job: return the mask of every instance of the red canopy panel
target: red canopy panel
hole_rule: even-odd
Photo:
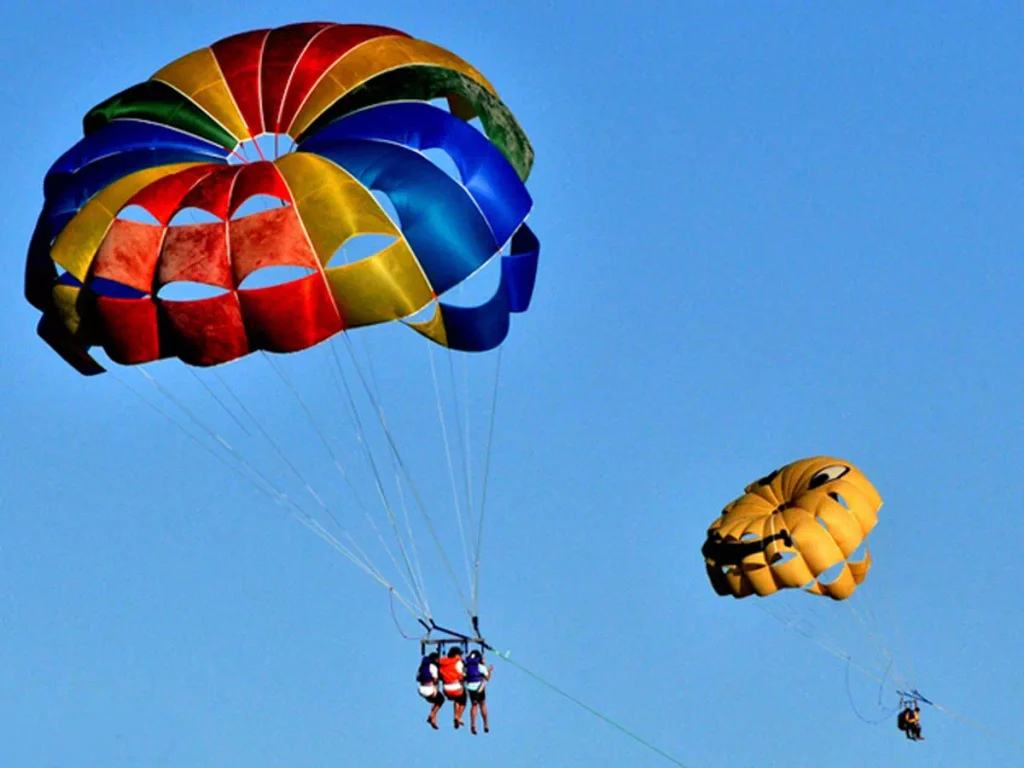
[[[261,268],[273,266],[298,266],[320,271],[320,264],[310,244],[295,208],[289,206],[270,210],[233,220],[229,224],[228,241],[236,288],[251,273]]]
[[[108,230],[98,250],[92,266],[92,276],[111,280],[148,294],[153,291],[154,278],[163,243],[165,228],[151,224],[115,219]]]
[[[105,335],[103,346],[110,358],[121,365],[130,365],[153,361],[162,358],[157,319],[157,303],[150,298],[136,299],[119,299],[100,296],[97,300],[97,308],[104,327]]]
[[[237,176],[242,168],[247,166],[220,166],[200,180],[183,196],[178,204],[177,211],[187,208],[195,208],[205,211],[218,218],[224,220],[228,219],[231,201],[231,194]]]
[[[261,29],[232,36],[219,41],[210,46],[230,91],[251,135],[255,137],[264,132],[260,94],[260,66],[264,43],[271,30]]]
[[[159,256],[158,268],[153,293],[166,284],[177,281],[186,281],[206,284],[230,290],[235,287],[228,249],[227,224],[218,222],[186,225],[177,225],[167,228],[162,250]]]
[[[225,220],[254,195],[268,195],[286,202],[292,197],[283,178],[273,163],[263,162],[245,166],[192,169],[156,181],[133,196],[125,206],[141,205],[166,226],[115,219],[103,240],[93,265],[93,276],[109,279],[147,293],[155,293],[162,286],[175,281],[197,282],[227,289],[236,288],[255,270],[271,266],[296,266],[319,270],[319,264],[295,208],[285,205],[226,222],[165,225],[180,211],[190,207],[199,208]]]
[[[236,166],[237,172],[233,186],[230,190],[230,195],[227,212],[229,216],[233,216],[240,206],[247,200],[256,195],[265,195],[274,197],[285,202],[292,202],[292,197],[286,182],[274,163],[269,161],[260,161],[244,165]]]
[[[205,366],[226,362],[248,354],[252,349],[249,343],[240,305],[237,294],[228,293],[218,296],[199,300],[181,301],[156,300],[166,322],[161,324],[160,335],[162,357],[176,356],[187,364]]]
[[[312,39],[297,61],[280,107],[278,119],[274,125],[275,132],[286,132],[312,90],[331,67],[347,52],[370,39],[386,36],[410,37],[404,33],[394,29],[372,25],[332,25],[319,33]]]
[[[262,120],[265,132],[279,133],[279,118],[286,91],[299,58],[318,32],[331,25],[324,23],[297,23],[272,30],[264,46],[261,70],[262,91],[261,95],[263,115]]]
[[[245,289],[238,292],[252,348],[278,352],[294,352],[313,346],[344,329],[343,322],[322,273],[317,272],[299,280],[260,289]]]
[[[125,208],[132,206],[140,206],[151,214],[164,225],[168,224],[181,206],[181,202],[190,190],[211,174],[224,168],[222,164],[207,164],[194,167],[163,177],[141,189],[125,204]]]
[[[343,323],[322,275],[318,272],[300,280],[272,287],[232,292],[206,299],[189,301],[170,301],[150,298],[128,299],[98,297],[97,306],[105,331],[104,347],[112,359],[121,364],[137,364],[175,356],[187,364],[205,366],[227,362],[259,349],[280,353],[295,352],[313,346],[343,330]]]

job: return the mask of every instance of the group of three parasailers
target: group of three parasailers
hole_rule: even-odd
[[[488,713],[486,701],[486,685],[493,671],[493,665],[486,664],[481,651],[475,649],[469,652],[464,662],[462,649],[456,644],[443,656],[437,651],[424,655],[416,676],[419,694],[433,706],[426,720],[435,730],[439,729],[436,720],[446,698],[454,703],[454,729],[464,726],[462,719],[468,698],[471,704],[470,717],[471,733],[477,734],[477,711],[481,713],[484,732],[489,732]]]

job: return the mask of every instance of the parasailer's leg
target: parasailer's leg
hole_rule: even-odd
[[[478,708],[482,716],[484,729],[485,733],[489,732],[487,705],[486,704],[486,683],[480,683],[477,689],[468,691],[471,703],[471,712],[470,716],[471,724],[471,733],[477,734],[476,722]]]
[[[462,717],[465,710],[467,695],[465,688],[460,683],[457,693],[451,690],[452,686],[446,685],[444,695],[453,702],[454,714],[453,726],[456,730],[464,724]]]
[[[427,721],[433,729],[437,730],[438,726],[436,720],[438,714],[443,706],[444,700],[444,696],[438,691],[436,695],[429,699],[430,703],[432,704],[432,708],[428,716]]]
[[[464,692],[462,696],[455,700],[454,706],[455,710],[454,718],[454,726],[456,729],[464,724],[462,718],[463,717],[466,704],[466,697]]]

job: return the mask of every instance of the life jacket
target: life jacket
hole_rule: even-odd
[[[439,660],[439,670],[442,681],[446,684],[451,684],[461,682],[462,678],[462,672],[458,669],[458,665],[462,660],[458,657],[444,657]]]
[[[434,682],[434,677],[430,667],[436,663],[428,656],[424,656],[421,662],[416,678],[417,682],[424,685]]]
[[[466,680],[471,683],[480,682],[487,679],[486,672],[485,663],[482,657],[478,658],[471,656],[467,659],[466,666]]]

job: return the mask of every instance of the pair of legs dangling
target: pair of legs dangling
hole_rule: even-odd
[[[488,711],[486,701],[486,683],[471,683],[468,692],[471,704],[470,718],[471,724],[471,731],[474,735],[477,734],[476,723],[478,708],[482,717],[483,727],[485,733],[489,733]]]

